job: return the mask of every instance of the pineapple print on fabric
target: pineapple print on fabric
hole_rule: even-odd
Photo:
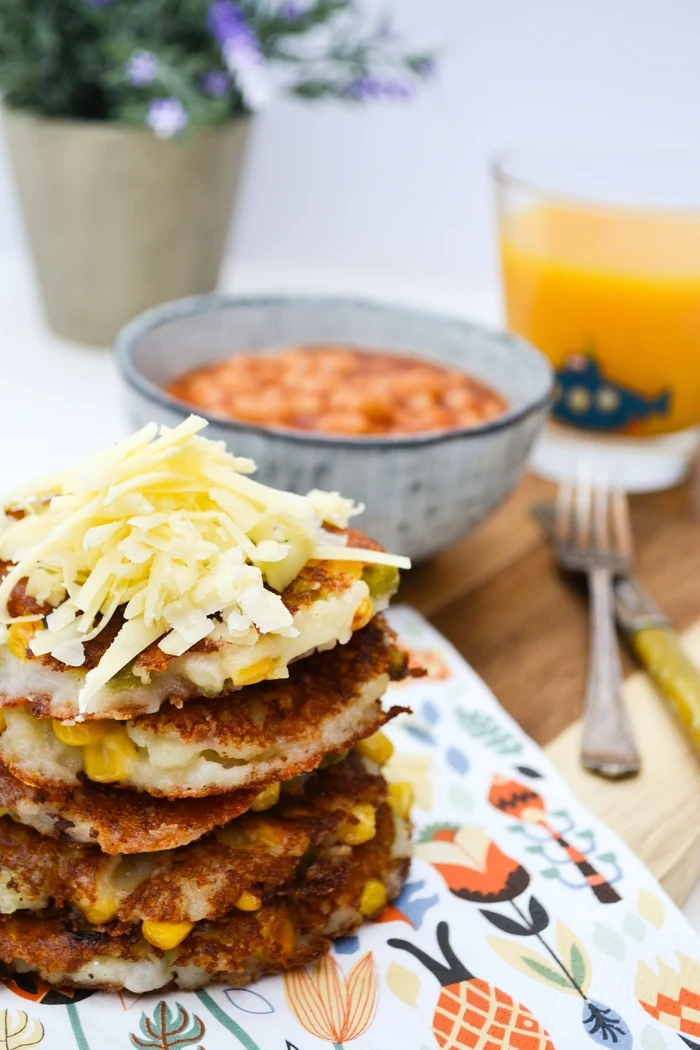
[[[700,1050],[700,964],[678,952],[678,962],[675,968],[668,965],[663,959],[656,959],[654,969],[641,962],[638,966],[635,989],[638,1002],[648,1014],[663,1025],[676,1032],[682,1043],[693,1050]]]
[[[525,1006],[514,1001],[507,993],[472,974],[454,953],[449,942],[449,930],[446,922],[439,922],[436,933],[438,946],[444,958],[444,962],[433,959],[426,952],[405,940],[392,938],[387,942],[390,946],[408,952],[425,965],[437,979],[441,987],[432,1022],[433,1033],[441,1050],[556,1050],[549,1034]]]

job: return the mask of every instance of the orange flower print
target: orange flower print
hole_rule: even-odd
[[[300,968],[284,973],[285,996],[288,1005],[301,1025],[311,1034],[320,1039],[330,1040],[336,1050],[343,1050],[343,1044],[359,1038],[370,1026],[375,1016],[378,994],[373,955],[370,951],[355,964],[345,978],[336,960],[327,955],[313,965],[310,971]]]
[[[415,852],[435,867],[453,894],[462,899],[479,903],[492,903],[512,900],[524,892],[530,881],[529,875],[518,861],[504,854],[482,829],[477,827],[434,827],[425,829]]]
[[[644,1010],[659,1022],[676,1032],[687,1046],[694,1048],[700,1047],[700,964],[678,952],[679,969],[675,970],[658,958],[656,962],[657,973],[641,961],[638,966],[635,988],[636,997]]]

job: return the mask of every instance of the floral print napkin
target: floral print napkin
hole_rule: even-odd
[[[242,989],[219,986],[193,993],[173,992],[141,996],[52,990],[25,974],[0,985],[0,1050],[131,1050],[325,1050],[571,1050],[596,1046],[628,1050],[680,1050],[700,1047],[700,940],[648,871],[613,832],[584,809],[540,751],[518,728],[460,656],[412,609],[397,606],[389,615],[414,663],[426,668],[427,676],[392,686],[396,699],[412,707],[413,716],[402,716],[390,731],[396,750],[386,770],[391,779],[410,780],[415,790],[416,855],[404,891],[375,922],[336,942],[332,955],[307,968]]]

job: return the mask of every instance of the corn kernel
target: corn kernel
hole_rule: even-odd
[[[5,730],[7,725],[5,716],[0,709],[0,734]]]
[[[8,815],[9,811],[8,809],[4,807],[0,807],[0,818],[4,817],[4,816]]]
[[[233,682],[235,686],[245,686],[255,684],[266,679],[274,669],[276,661],[272,658],[268,657],[257,661],[254,663],[235,672],[233,676]]]
[[[364,917],[369,917],[379,912],[387,904],[387,891],[383,883],[377,879],[369,879],[365,884],[362,891],[360,899],[359,910]]]
[[[26,651],[37,630],[42,629],[43,625],[40,621],[12,623],[8,629],[7,646],[11,654],[20,660],[27,660],[27,655]]]
[[[111,727],[103,721],[90,722],[67,725],[57,720],[53,720],[53,731],[58,740],[67,745],[76,747],[100,743],[108,734]]]
[[[259,910],[262,906],[262,902],[261,898],[246,890],[241,893],[234,906],[241,911],[252,912]]]
[[[166,922],[144,921],[141,928],[143,936],[149,943],[158,948],[165,951],[175,948],[187,937],[195,925],[191,921],[175,922]]]
[[[281,915],[273,909],[269,908],[259,914],[257,921],[260,933],[269,949],[275,949],[285,957],[291,954],[296,942],[296,934],[294,926],[287,917]],[[272,957],[269,950],[266,957]]]
[[[263,824],[262,826],[249,829],[248,834],[251,845],[262,845],[273,849],[281,846],[284,840],[282,834],[278,829],[271,827],[267,824]]]
[[[278,923],[275,932],[281,950],[284,955],[289,955],[292,951],[295,945],[296,939],[296,935],[294,927],[291,921],[286,918],[282,918]]]
[[[83,768],[88,778],[100,783],[112,783],[127,779],[137,754],[136,749],[123,726],[115,726],[101,741],[87,744],[83,750]]]
[[[355,613],[352,623],[352,630],[357,631],[366,626],[372,618],[374,611],[373,603],[367,596],[360,604]]]
[[[235,821],[230,824],[218,830],[215,834],[218,841],[228,847],[236,849],[248,849],[252,844],[252,837],[247,831],[239,827]]]
[[[403,781],[389,785],[388,792],[388,802],[392,809],[396,814],[404,819],[408,819],[414,800],[414,793],[412,785],[409,782]]]
[[[350,561],[339,561],[336,560],[327,562],[327,570],[334,575],[342,573],[350,576],[358,580],[362,578],[363,571],[365,567],[363,563]]]
[[[343,844],[353,846],[360,845],[374,838],[376,831],[376,814],[374,808],[368,804],[361,803],[352,807],[351,814],[356,819],[352,822],[348,820],[341,822],[338,828],[338,837]]]
[[[280,783],[278,782],[267,786],[256,796],[250,807],[253,812],[261,812],[269,809],[279,801],[281,788]]]
[[[118,911],[116,901],[112,898],[106,898],[99,900],[90,905],[80,906],[85,917],[92,925],[101,925],[109,922],[116,918]]]
[[[365,739],[356,744],[356,749],[361,756],[370,760],[380,765],[384,765],[392,757],[394,750],[392,743],[384,733],[380,731]]]

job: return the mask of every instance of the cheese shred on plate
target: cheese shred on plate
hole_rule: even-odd
[[[193,415],[174,429],[151,424],[77,468],[51,476],[5,497],[0,522],[0,560],[14,564],[0,586],[0,624],[44,620],[44,629],[36,632],[29,646],[36,656],[50,654],[65,665],[78,667],[84,663],[84,643],[100,634],[119,610],[124,622],[98,664],[87,673],[77,700],[81,714],[88,710],[92,696],[154,641],[165,654],[179,656],[223,624],[232,640],[242,637],[254,626],[261,634],[297,635],[292,616],[279,595],[309,560],[358,561],[408,569],[409,559],[381,552],[346,547],[343,535],[326,529],[327,524],[343,530],[362,508],[337,494],[315,490],[304,496],[283,492],[258,483],[249,476],[257,469],[251,460],[230,455],[223,444],[199,436],[207,422]],[[14,586],[23,579],[29,595],[52,610],[46,615],[11,617],[8,606]]]

